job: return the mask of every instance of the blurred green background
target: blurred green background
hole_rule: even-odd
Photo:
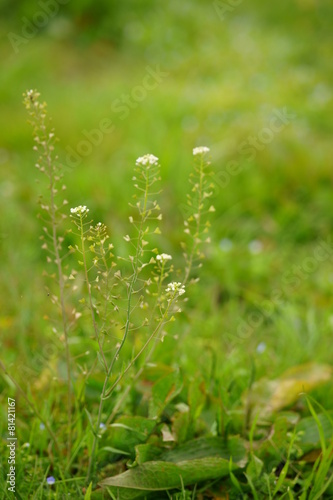
[[[43,187],[37,183],[31,132],[21,100],[24,90],[36,87],[47,102],[59,140],[59,158],[67,167],[69,151],[79,151],[88,133],[99,128],[102,121],[111,120],[113,131],[95,136],[98,145],[90,144],[66,175],[68,206],[88,205],[95,220],[102,220],[109,226],[112,240],[125,252],[122,236],[128,232],[129,201],[133,191],[131,180],[135,158],[149,152],[161,158],[163,186],[161,205],[165,214],[161,250],[173,254],[177,264],[181,265],[182,213],[192,162],[192,147],[203,145],[210,147],[216,184],[212,238],[202,275],[201,290],[193,291],[189,307],[190,328],[178,326],[181,342],[168,338],[159,355],[169,364],[175,359],[191,373],[206,366],[204,346],[211,346],[218,357],[219,374],[245,388],[254,362],[259,375],[277,376],[287,367],[314,359],[331,363],[333,260],[328,257],[300,279],[296,287],[281,279],[311,255],[320,241],[331,237],[333,220],[332,175],[332,55],[332,0],[239,1],[208,2],[203,0],[163,1],[27,1],[1,0],[1,4],[0,143],[1,262],[0,325],[2,332],[1,348],[10,362],[29,364],[32,354],[54,334],[42,316],[51,309],[46,297],[42,272],[46,261],[38,240],[41,231],[36,200]],[[258,303],[270,298],[273,290],[282,290],[283,302],[243,340],[236,335],[241,323],[258,309]],[[257,147],[250,159],[239,151],[242,143],[263,136],[276,109],[286,109],[294,118]],[[160,73],[155,88],[141,90],[152,70]],[[225,172],[231,160],[237,163],[239,173],[233,176]],[[125,109],[119,110],[120,101],[126,102]]]

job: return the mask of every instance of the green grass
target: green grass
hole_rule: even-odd
[[[163,251],[174,255],[175,262],[181,264],[182,210],[192,161],[191,148],[203,144],[211,148],[214,179],[222,179],[228,162],[236,161],[242,170],[224,187],[216,185],[211,233],[212,244],[208,246],[199,288],[192,290],[185,312],[155,353],[154,366],[131,391],[120,416],[147,416],[151,386],[170,368],[180,367],[183,389],[167,406],[149,440],[149,445],[163,448],[160,426],[167,425],[179,445],[201,436],[237,437],[247,447],[246,460],[220,480],[198,481],[195,494],[193,483],[167,493],[157,493],[150,498],[305,498],[332,498],[330,443],[333,393],[331,375],[325,379],[326,364],[331,365],[333,267],[330,255],[292,284],[287,278],[295,275],[295,266],[303,266],[318,246],[332,236],[332,99],[331,32],[332,8],[327,0],[317,7],[311,2],[282,2],[277,5],[243,2],[221,22],[210,2],[161,2],[136,19],[134,6],[126,13],[119,9],[120,39],[85,38],[84,31],[57,39],[49,27],[14,54],[5,36],[0,45],[3,70],[0,76],[0,130],[1,283],[0,304],[1,351],[12,373],[36,400],[44,416],[56,422],[65,420],[63,387],[51,377],[64,374],[64,365],[56,359],[61,350],[48,319],[56,314],[45,292],[45,255],[40,248],[37,197],[44,187],[36,182],[35,156],[21,96],[27,88],[38,88],[49,107],[59,139],[59,158],[65,159],[68,145],[73,148],[84,138],[81,131],[95,129],[103,118],[112,120],[116,128],[66,176],[68,206],[88,205],[95,220],[103,220],[109,228],[113,241],[123,254],[127,251],[121,236],[127,233],[128,202],[133,192],[131,180],[135,159],[149,151],[160,158],[163,189],[160,202],[167,216],[162,224]],[[22,398],[17,396],[17,486],[22,498],[61,498],[70,492],[72,498],[82,498],[87,462],[85,449],[92,438],[83,409],[76,425],[78,451],[68,472],[55,463],[51,471],[47,450],[48,439]],[[238,150],[240,144],[266,127],[274,109],[285,107],[297,116],[249,162]],[[158,66],[169,75],[123,120],[111,108],[112,102],[142,83],[147,67]],[[98,475],[93,482],[123,471],[128,457],[105,451],[98,458]],[[304,373],[300,385],[283,386],[284,371],[308,363],[318,363],[319,377],[308,369],[313,385],[307,385]],[[239,335],[239,329],[276,291],[280,293],[280,303],[257,326]],[[287,395],[281,407],[255,421],[256,410],[262,412],[274,389],[261,379],[273,380]],[[7,378],[1,379],[1,434],[6,447],[6,399],[16,393]],[[72,341],[71,349],[76,355],[91,348],[88,326]],[[107,430],[103,435],[102,446],[116,448],[130,439]],[[95,378],[84,396],[92,407],[97,406],[102,379]],[[308,406],[306,399],[298,393],[310,391],[318,405]],[[178,408],[186,403],[193,413],[191,423]],[[50,474],[58,479],[52,488],[44,482]],[[251,253],[254,240],[262,242],[258,253]],[[130,459],[134,460],[135,439],[131,436]],[[327,425],[324,434],[315,418]],[[296,433],[304,421],[305,435]],[[4,462],[0,480],[8,470]],[[199,396],[202,381],[204,403]]]

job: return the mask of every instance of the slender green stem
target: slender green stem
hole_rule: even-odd
[[[66,362],[67,376],[67,419],[68,429],[67,452],[68,460],[70,456],[72,444],[72,400],[71,377],[71,366],[69,345],[68,338],[68,329],[64,295],[64,287],[65,287],[63,274],[61,257],[60,257],[57,231],[56,214],[56,208],[54,198],[54,174],[51,155],[45,140],[44,142],[44,156],[45,156],[48,169],[48,174],[50,182],[50,200],[51,214],[52,236],[52,241],[54,249],[58,275],[59,285],[59,290],[61,314],[63,328],[65,341]],[[47,135],[43,119],[41,128]]]
[[[121,397],[115,406],[107,421],[107,425],[112,422],[119,409],[123,403],[126,399],[130,390],[134,384],[140,377],[155,351],[157,344],[157,338],[155,335],[155,342],[148,353],[144,361],[144,364],[139,369],[134,376],[131,382],[124,391],[123,395]],[[191,270],[192,270],[194,249],[191,255],[192,257],[189,262],[188,266],[188,270],[186,273],[182,284],[186,286]],[[159,297],[163,280],[164,262],[162,264],[160,277],[159,281],[157,294],[157,298]],[[156,309],[156,303],[155,303],[151,317],[153,320],[154,312]],[[202,183],[200,192],[202,192]],[[125,370],[128,371],[129,367]],[[156,334],[154,332],[153,336]],[[148,343],[152,340],[150,339]],[[120,381],[118,379],[117,383]],[[198,232],[198,225],[197,230]]]
[[[105,399],[107,399],[106,394],[107,385],[112,374],[114,366],[125,343],[129,333],[130,323],[132,298],[134,291],[134,287],[138,277],[139,269],[139,258],[142,251],[143,228],[147,215],[147,208],[149,188],[149,175],[147,169],[146,174],[146,181],[143,208],[141,212],[141,218],[133,270],[132,278],[129,285],[127,296],[127,308],[124,334],[120,343],[114,355],[105,377],[101,394],[95,433],[88,467],[87,478],[87,483],[89,483],[93,470],[94,457],[96,452],[98,439],[98,434],[101,421],[103,408]],[[107,392],[111,394],[115,386],[113,383],[112,390]],[[82,234],[83,229],[81,229],[81,238]]]
[[[196,220],[196,232],[194,235],[194,239],[192,248],[190,256],[188,259],[188,263],[185,272],[185,276],[183,282],[184,285],[188,280],[192,268],[194,256],[196,250],[198,246],[198,242],[197,241],[199,236],[201,220],[201,208],[203,197],[203,191],[204,169],[204,163],[202,155],[200,162],[199,178],[199,182],[198,203],[198,210]]]
[[[169,312],[173,300],[171,300],[168,305],[161,319],[159,324],[136,355],[128,365],[125,370],[121,373],[108,391],[105,395],[105,399],[109,398],[115,388],[129,370],[134,364],[136,361],[146,349],[153,338],[155,337],[166,322]]]
[[[157,337],[155,337],[155,342],[153,346],[149,352],[144,362],[144,364],[137,372],[134,376],[131,383],[127,386],[123,393],[121,397],[116,404],[107,420],[106,425],[108,425],[114,418],[122,404],[127,397],[130,390],[133,385],[143,372],[144,368],[149,361],[155,349],[157,342]],[[160,295],[163,278],[165,263],[166,262],[162,261],[157,291],[157,297],[151,315],[151,321],[153,320],[157,305]]]
[[[89,304],[95,336],[99,346],[99,351],[101,355],[103,362],[106,373],[108,370],[108,366],[100,339],[98,326],[96,322],[93,303],[92,299],[91,286],[89,278],[87,264],[85,246],[85,240],[83,224],[83,217],[84,216],[80,215],[80,221],[81,241],[81,245],[83,261],[85,277],[88,292]]]

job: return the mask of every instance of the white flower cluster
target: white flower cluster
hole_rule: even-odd
[[[185,286],[181,284],[183,283],[177,282],[171,282],[173,283],[169,283],[168,287],[166,288],[166,292],[176,292],[178,295],[179,296],[185,293]]]
[[[147,154],[142,157],[139,157],[136,161],[136,165],[139,166],[141,165],[146,166],[148,165],[149,166],[157,165],[159,159],[155,156],[151,154]]]
[[[39,97],[40,95],[39,93],[32,89],[30,89],[26,94],[28,98],[32,98]]]
[[[197,147],[193,149],[193,153],[194,157],[196,155],[208,153],[210,150],[209,148],[205,146],[200,146],[202,147]]]
[[[82,217],[88,214],[89,210],[86,206],[81,206],[80,204],[80,206],[73,208],[70,209],[71,214],[74,214],[78,216],[78,217]]]
[[[168,260],[172,260],[172,256],[165,253],[161,253],[163,254],[160,254],[156,256],[156,260],[161,261],[162,263]]]

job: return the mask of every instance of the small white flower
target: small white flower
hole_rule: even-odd
[[[200,146],[202,147],[197,147],[193,149],[193,153],[194,157],[196,155],[208,153],[210,150],[209,148],[205,146]]]
[[[171,293],[169,292],[174,292],[179,296],[185,293],[185,286],[180,282],[172,282],[171,284],[170,282],[166,289],[166,292]]]
[[[172,256],[165,253],[161,253],[163,254],[160,254],[156,256],[156,260],[161,261],[163,263],[168,260],[172,260]]]
[[[142,157],[137,158],[136,163],[137,166],[143,165],[144,166],[150,166],[157,165],[159,159],[155,156],[151,154],[147,154]]]
[[[82,205],[70,209],[71,214],[74,214],[78,216],[78,217],[82,217],[88,214],[89,210],[86,206],[80,206]]]

